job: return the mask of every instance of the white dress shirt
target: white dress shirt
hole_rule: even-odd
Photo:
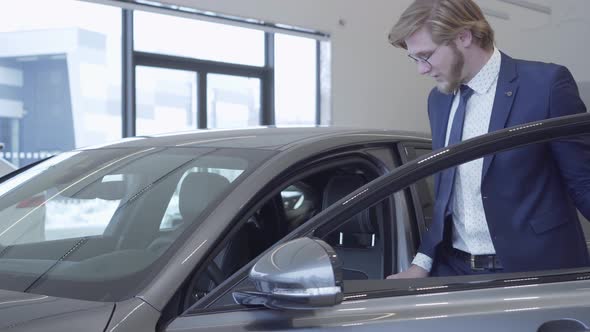
[[[476,160],[457,166],[451,201],[453,222],[453,230],[452,239],[454,248],[476,255],[489,254],[496,254],[486,220],[481,193],[481,184],[483,168],[483,157]],[[488,133],[501,62],[501,53],[495,48],[491,57],[481,70],[467,84],[474,92],[467,103],[462,138],[464,140]],[[432,258],[418,252],[412,263],[430,271],[432,267]],[[459,104],[460,92],[456,91],[448,119],[453,119]],[[445,147],[448,143],[452,121],[448,120]]]

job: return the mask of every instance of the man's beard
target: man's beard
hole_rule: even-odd
[[[455,92],[459,88],[462,79],[461,76],[465,61],[463,54],[458,50],[457,46],[450,42],[450,47],[453,53],[454,58],[449,75],[448,81],[438,83],[437,87],[439,91],[445,94],[450,94]]]

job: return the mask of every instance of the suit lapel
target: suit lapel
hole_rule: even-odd
[[[512,109],[513,102],[516,96],[518,88],[518,84],[516,66],[516,61],[503,53],[501,55],[501,64],[491,116],[488,132],[496,131],[505,128],[508,117]],[[484,159],[482,174],[482,182],[485,177],[495,155],[487,155]]]

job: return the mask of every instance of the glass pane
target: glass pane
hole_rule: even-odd
[[[207,74],[208,92],[208,109],[207,116],[209,128],[236,128],[252,126],[258,126],[260,123],[260,104],[261,86],[260,79],[216,74]]]
[[[277,125],[289,125],[312,124],[316,124],[316,66],[316,40],[308,38],[294,36],[281,34],[275,34],[275,121]]]
[[[11,3],[0,11],[0,67],[0,141],[6,145],[0,153],[0,157],[20,167],[58,152],[121,138],[121,8],[69,0],[44,1],[24,0]]]
[[[163,220],[160,225],[160,230],[176,230],[182,223],[182,214],[180,210],[180,195],[183,185],[189,182],[189,179],[195,175],[193,174],[207,174],[208,177],[212,177],[207,189],[213,197],[216,194],[213,181],[224,183],[225,182],[232,182],[245,171],[243,169],[215,168],[193,167],[185,172],[182,176],[164,214]],[[228,160],[228,162],[236,162],[236,160]]]
[[[45,202],[45,206],[40,206],[39,209],[33,210],[37,215],[29,215],[28,218],[36,218],[40,221],[44,220],[45,226],[44,236],[36,239],[27,236],[27,242],[37,242],[43,239],[48,241],[62,239],[67,239],[79,237],[103,235],[104,231],[119,205],[121,199],[81,198],[74,198],[65,196],[48,190],[47,195],[42,193],[38,196],[36,202],[41,203]],[[114,181],[108,179],[110,176],[105,176],[101,181],[103,184]],[[130,180],[122,180],[123,175],[119,174],[121,179],[115,182],[126,182]],[[46,202],[47,196],[52,197],[52,200]],[[37,224],[42,226],[42,221]],[[33,205],[28,208],[35,207]]]
[[[160,257],[173,253],[178,248],[170,249],[176,241],[184,241],[183,233],[201,232],[198,228],[201,222],[209,222],[204,212],[214,208],[239,182],[273,154],[269,151],[244,149],[165,147],[156,149],[117,147],[66,152],[43,162],[0,184],[0,284],[3,289],[55,296],[77,298],[94,301],[112,302],[133,297],[169,260]]]
[[[172,16],[138,11],[134,11],[134,44],[136,50],[141,51],[217,61],[257,66],[264,66],[264,32],[256,30]]]
[[[160,68],[136,66],[136,135],[149,135],[159,133],[197,129],[196,107],[197,103],[197,76],[196,72]]]

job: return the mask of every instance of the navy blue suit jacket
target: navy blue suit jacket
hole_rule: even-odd
[[[588,220],[590,215],[590,140],[578,138],[532,145],[484,157],[481,191],[486,218],[496,252],[507,272],[577,267],[590,265],[584,237],[576,211],[576,206]],[[501,65],[490,123],[489,132],[533,121],[584,112],[586,108],[580,98],[576,83],[567,68],[559,65],[513,59],[502,53]],[[433,141],[433,150],[444,147],[448,120],[453,97],[433,89],[428,98],[428,111]],[[419,251],[436,260],[437,247],[443,242],[444,210],[440,199],[436,199],[432,224],[423,237]],[[438,174],[435,178],[435,197],[439,191],[440,181]]]

